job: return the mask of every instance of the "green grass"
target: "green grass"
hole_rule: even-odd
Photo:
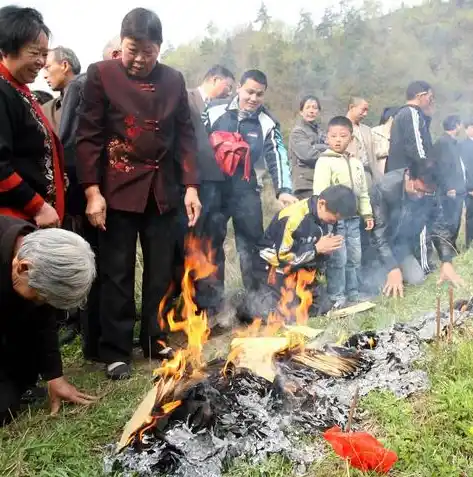
[[[399,400],[389,393],[372,393],[359,404],[365,415],[364,427],[400,455],[392,475],[396,477],[450,477],[473,476],[473,355],[472,330],[456,331],[453,345],[433,346],[422,366],[428,370],[432,383],[429,393],[406,400]],[[61,414],[54,418],[50,417],[46,406],[28,410],[8,427],[0,431],[0,477],[97,477],[102,475],[102,460],[106,445],[117,441],[125,424],[150,386],[150,368],[147,362],[137,363],[135,375],[129,381],[114,383],[105,380],[101,368],[83,362],[77,342],[65,348],[64,355],[66,372],[72,382],[86,391],[101,396],[100,402],[88,409],[65,405]],[[414,315],[433,310],[435,303],[437,272],[421,287],[407,289],[404,300],[380,299],[374,311],[337,321],[315,320],[314,325],[327,327],[334,337],[363,329],[384,327],[395,321],[406,321]],[[257,466],[239,460],[227,472],[227,477],[289,477],[292,473],[292,465],[280,456],[274,456]],[[347,476],[345,464],[327,449],[327,456],[322,462],[314,463],[307,477],[338,477]],[[473,265],[473,251],[456,258],[455,265],[469,283],[468,289],[456,292],[458,297],[468,297],[471,293],[470,271]],[[447,290],[442,289],[442,306],[447,307]],[[351,469],[351,477],[363,475]]]

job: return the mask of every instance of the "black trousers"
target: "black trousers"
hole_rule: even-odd
[[[139,237],[143,255],[141,330],[140,339],[143,350],[147,353],[150,337],[153,345],[156,340],[164,338],[164,331],[159,328],[157,313],[158,307],[171,282],[173,261],[176,246],[175,225],[175,212],[160,215],[154,199],[150,200],[144,213],[134,213],[115,210],[109,210],[107,216],[106,231],[100,234],[100,270],[101,274],[100,309],[102,333],[100,343],[100,358],[108,364],[118,361],[129,363],[132,357],[133,335],[136,313],[134,297],[135,285],[136,246]]]
[[[466,244],[467,248],[470,246],[473,239],[473,196],[468,194],[465,199],[466,213]]]
[[[8,341],[3,340],[0,336],[0,427],[10,422],[20,410],[20,401],[24,392],[35,385],[39,377],[37,344],[38,334],[32,330],[25,333],[25,329],[28,329],[28,321],[34,320],[34,316],[23,317],[19,315],[18,322],[23,321],[24,325],[17,326],[9,329],[8,337]]]
[[[450,232],[453,237],[454,244],[456,247],[456,241],[458,237],[459,230],[461,222],[461,217],[463,208],[463,204],[465,200],[465,196],[461,195],[454,197],[450,197],[446,196],[442,197],[442,205],[444,213],[445,218],[447,221]]]
[[[100,272],[99,249],[99,230],[91,225],[84,213],[81,215],[66,215],[63,227],[80,235],[88,242],[94,252],[97,271],[97,277],[92,286],[88,297],[86,306],[82,309],[72,310],[69,313],[69,324],[77,324],[80,328],[82,339],[82,346],[84,358],[97,360],[99,357],[99,341],[101,333],[100,316]]]
[[[249,291],[253,286],[253,256],[257,245],[264,233],[263,224],[262,207],[259,189],[257,182],[256,175],[253,174],[249,182],[238,176],[229,177],[222,183],[213,183],[214,188],[210,193],[212,200],[207,221],[203,225],[203,234],[213,237],[212,241],[216,251],[216,261],[219,268],[218,277],[222,282],[223,287],[225,260],[225,254],[223,246],[226,236],[228,222],[231,218],[234,227],[236,247],[239,256],[243,285]]]
[[[199,308],[207,310],[211,313],[219,310],[223,300],[224,280],[224,256],[222,244],[226,233],[226,221],[221,207],[222,201],[223,181],[202,181],[199,188],[199,198],[202,205],[201,215],[198,222],[192,231],[188,227],[188,220],[184,205],[184,191],[177,220],[178,226],[178,235],[174,271],[174,281],[177,286],[177,291],[180,290],[180,281],[182,277],[185,253],[185,239],[189,232],[201,238],[210,239],[210,245],[215,254],[215,261],[218,265],[216,274],[207,278],[200,280],[195,284],[196,290],[196,302]]]

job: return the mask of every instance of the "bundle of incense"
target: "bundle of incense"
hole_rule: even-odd
[[[320,372],[328,376],[335,377],[343,377],[351,374],[359,368],[360,364],[360,357],[355,354],[343,356],[320,350],[310,350],[303,354],[295,354],[291,359],[296,362]]]

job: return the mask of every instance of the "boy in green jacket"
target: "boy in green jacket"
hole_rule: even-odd
[[[344,237],[343,246],[330,256],[327,266],[327,286],[328,294],[335,308],[344,307],[348,302],[353,303],[359,302],[360,298],[359,291],[358,272],[361,262],[360,215],[364,220],[366,230],[373,230],[374,223],[364,168],[361,161],[349,155],[346,151],[352,139],[353,131],[353,126],[350,120],[343,116],[336,116],[329,122],[327,134],[327,142],[329,147],[318,159],[314,173],[313,193],[317,195],[330,186],[340,184],[348,187],[353,190],[357,198],[357,209],[359,216],[357,216],[339,221],[333,226],[333,233]]]

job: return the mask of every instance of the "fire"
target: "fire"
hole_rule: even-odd
[[[300,301],[299,305],[296,309],[296,324],[300,326],[305,326],[309,320],[308,312],[313,301],[313,296],[312,291],[307,287],[314,282],[316,274],[315,270],[310,271],[308,270],[302,269],[297,272],[296,282],[296,294]]]
[[[184,273],[181,284],[182,292],[181,296],[183,305],[180,315],[180,320],[176,320],[176,312],[174,308],[167,314],[166,319],[171,332],[183,331],[187,337],[187,349],[179,353],[179,361],[183,370],[189,365],[193,371],[204,367],[204,362],[202,356],[203,346],[207,341],[210,333],[206,311],[199,311],[195,301],[195,282],[208,277],[215,273],[217,268],[214,262],[214,253],[206,242],[194,236],[189,236],[186,241],[186,254],[184,266]],[[155,371],[155,375],[162,375],[171,372],[176,365],[175,360],[163,362],[162,368]],[[163,320],[162,314],[165,302],[171,294],[168,292],[158,308],[158,320]]]
[[[174,306],[169,312],[165,313],[166,304],[175,290],[171,286],[158,307],[158,318],[161,329],[168,329],[172,332],[183,331],[187,337],[187,347],[176,351],[173,357],[162,362],[161,366],[154,370],[155,385],[128,424],[120,442],[121,446],[130,444],[138,439],[141,443],[146,432],[156,426],[158,421],[178,408],[182,403],[179,397],[188,386],[205,377],[205,361],[203,357],[203,346],[207,342],[210,332],[206,311],[199,310],[195,300],[195,283],[214,274],[217,268],[214,262],[214,254],[207,242],[191,235],[186,241],[186,254],[182,281],[179,313]],[[243,331],[238,331],[236,340],[242,343],[233,343],[225,366],[222,372],[226,375],[229,363],[238,362],[241,367],[252,368],[262,376],[271,381],[276,377],[272,361],[275,355],[289,349],[303,348],[303,340],[300,335],[289,332],[285,337],[272,338],[286,325],[295,320],[298,326],[307,323],[309,309],[312,303],[312,294],[308,287],[315,279],[315,272],[300,270],[287,276],[281,291],[281,300],[276,310],[269,314],[265,324],[261,318],[255,318],[254,322]]]

